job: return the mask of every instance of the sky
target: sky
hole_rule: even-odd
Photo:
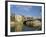
[[[19,15],[30,16],[41,16],[42,12],[42,7],[40,6],[32,6],[20,5],[10,5],[10,11],[12,14]]]

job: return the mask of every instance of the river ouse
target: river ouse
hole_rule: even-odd
[[[41,17],[39,17],[27,16],[20,15],[16,15],[14,16],[10,16],[10,22],[11,32],[15,32],[26,31],[32,31],[41,30],[42,22],[42,21]]]

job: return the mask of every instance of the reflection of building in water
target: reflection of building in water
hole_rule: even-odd
[[[31,21],[32,22],[28,21],[28,25],[29,23],[33,24],[34,27],[39,26],[41,26],[41,22],[38,20],[42,20],[38,18],[36,19],[33,18],[35,17],[27,17],[20,15],[14,15],[16,16],[11,16],[11,24],[10,22],[11,26],[11,27],[15,27],[15,31],[18,31],[16,32],[21,31],[22,31],[23,23],[25,21],[30,20],[34,20],[33,22]]]
[[[11,24],[13,26],[14,25],[15,26],[15,30],[17,33],[18,31],[22,31],[22,27],[23,27],[23,16],[20,15],[17,15],[12,20],[15,18],[15,21],[14,22],[13,21],[11,21]],[[15,23],[14,23],[15,22]]]
[[[22,31],[23,23],[23,16],[19,15],[16,15],[15,18],[17,22],[16,29],[17,33],[19,31]]]
[[[24,21],[26,21],[26,24],[30,26],[31,27],[37,28],[35,29],[37,30],[41,30],[42,26],[42,19],[39,17],[26,17],[25,16]]]

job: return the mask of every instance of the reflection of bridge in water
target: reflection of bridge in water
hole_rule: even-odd
[[[20,18],[15,18],[15,16],[11,16],[11,25],[12,27],[15,27],[15,32],[17,27],[17,31],[21,31],[21,29],[23,24],[22,23],[25,21],[27,22],[27,24],[31,25],[32,24],[35,28],[36,26],[41,26],[41,22],[39,20],[41,20],[41,19],[33,19],[33,17],[31,18],[31,17],[24,17],[23,15],[22,17],[16,16]],[[19,19],[20,20],[20,19],[23,19],[23,21],[22,20],[20,22],[17,22],[16,19]],[[16,22],[15,21],[16,21]]]
[[[19,17],[18,15],[15,15],[15,14],[11,14],[11,19],[10,20],[11,20],[11,23],[10,23],[12,27],[15,27],[15,32],[17,30],[17,31],[21,31],[21,29],[23,25],[22,23],[25,21],[27,22],[27,24],[32,23],[30,25],[32,24],[35,27],[41,26],[41,19],[38,18],[37,19],[34,19],[33,17],[26,17],[23,15],[19,13],[19,14],[21,17]],[[16,19],[18,20],[22,19],[21,21],[17,22]],[[23,21],[22,21],[23,20]]]

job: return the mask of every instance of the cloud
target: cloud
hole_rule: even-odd
[[[22,15],[26,15],[26,13],[29,14],[29,10],[30,11],[32,7],[28,6],[17,5],[16,8],[16,12],[14,13]],[[29,15],[28,14],[28,16],[29,16]]]
[[[32,7],[33,6],[28,6],[22,5],[18,5],[15,7],[19,9],[17,10],[19,10],[22,11],[20,10],[25,11],[29,11]]]

